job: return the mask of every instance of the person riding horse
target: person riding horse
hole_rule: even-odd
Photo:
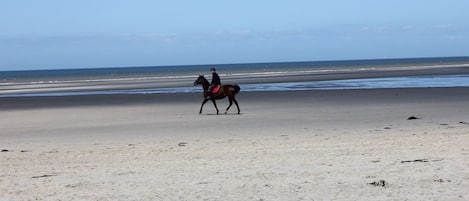
[[[210,86],[207,91],[207,99],[211,99],[213,89],[218,86],[221,86],[221,81],[219,76],[216,72],[216,70],[215,68],[211,68],[210,70],[212,74],[212,79],[210,85]]]
[[[204,99],[200,108],[199,114],[202,114],[202,110],[205,103],[209,100],[207,94],[211,93],[211,100],[213,103],[218,115],[219,111],[218,108],[216,104],[216,99],[222,99],[226,97],[228,97],[229,101],[229,106],[226,108],[225,113],[226,114],[234,102],[236,104],[238,112],[239,115],[240,113],[240,109],[237,101],[235,97],[236,94],[240,92],[241,89],[237,84],[233,85],[230,84],[221,86],[216,93],[208,92],[208,88],[209,88],[211,84],[210,83],[203,75],[199,75],[199,77],[193,82],[194,86],[198,85],[202,85],[203,91],[203,95]],[[217,75],[215,75],[215,82],[217,82]],[[213,84],[213,80],[212,78],[212,82]]]

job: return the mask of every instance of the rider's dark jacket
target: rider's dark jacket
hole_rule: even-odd
[[[212,73],[212,77],[211,84],[212,86],[217,85],[221,85],[220,77],[219,77],[217,73]]]

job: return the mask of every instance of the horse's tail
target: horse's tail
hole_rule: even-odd
[[[235,94],[239,93],[240,89],[241,88],[237,85],[234,85],[235,90]]]

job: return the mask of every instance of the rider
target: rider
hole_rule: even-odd
[[[212,78],[211,83],[208,89],[207,94],[207,98],[210,99],[211,97],[213,88],[217,86],[217,85],[221,85],[220,77],[219,76],[216,72],[216,69],[215,68],[211,68],[210,70],[212,74]]]

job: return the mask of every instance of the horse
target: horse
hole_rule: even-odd
[[[223,85],[216,93],[212,93],[211,98],[212,101],[216,109],[218,116],[219,112],[215,100],[218,99],[222,99],[226,97],[228,97],[229,101],[229,105],[226,109],[225,113],[226,115],[228,111],[234,102],[237,106],[238,114],[240,114],[240,109],[237,100],[235,99],[235,95],[240,92],[240,87],[237,85]],[[199,115],[200,113],[201,115],[204,104],[209,100],[208,97],[208,93],[207,91],[210,85],[209,81],[202,75],[198,75],[200,76],[194,81],[194,86],[201,85],[202,85],[204,91],[203,95],[204,99],[200,108]]]

